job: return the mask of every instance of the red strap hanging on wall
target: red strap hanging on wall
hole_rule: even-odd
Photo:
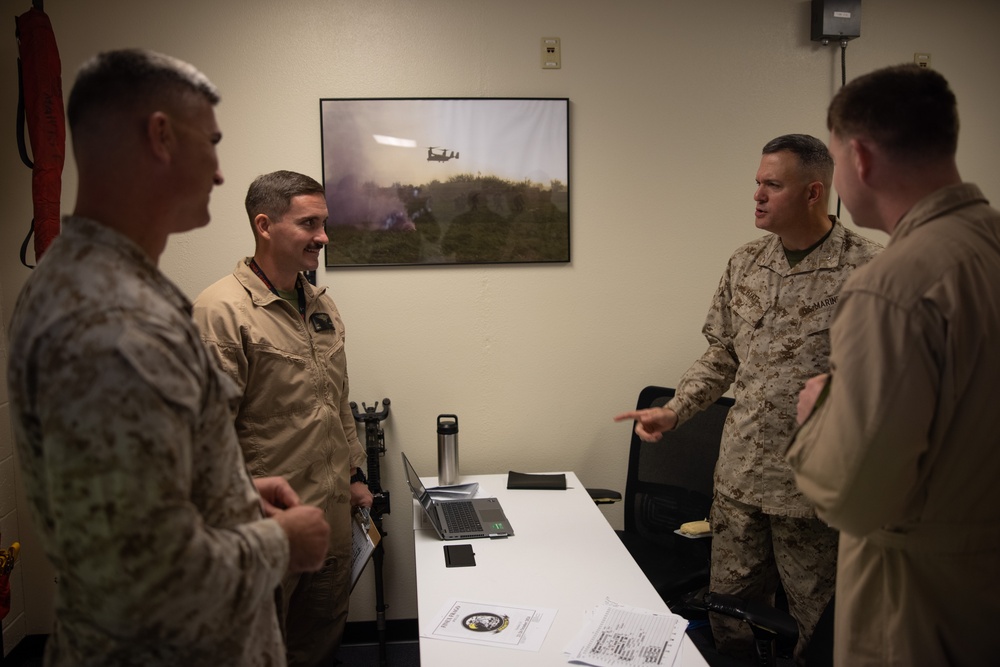
[[[18,134],[23,159],[33,170],[32,184],[34,248],[36,260],[40,259],[44,252],[60,231],[60,211],[61,177],[65,155],[65,130],[61,75],[61,64],[55,38],[49,18],[38,4],[15,19],[19,56],[19,75],[23,107],[19,103]],[[29,161],[23,149],[23,130],[26,123],[34,162]]]

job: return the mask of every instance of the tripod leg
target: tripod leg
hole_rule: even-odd
[[[379,667],[386,667],[388,663],[386,651],[387,647],[386,634],[386,606],[384,598],[383,566],[384,552],[382,541],[380,541],[375,550],[372,557],[374,566],[376,595],[376,623],[379,645]]]

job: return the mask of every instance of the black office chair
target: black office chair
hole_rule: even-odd
[[[707,519],[712,499],[714,466],[718,457],[723,427],[732,399],[722,398],[673,431],[666,433],[660,442],[645,443],[632,432],[625,492],[624,531],[617,531],[623,543],[664,601],[672,607],[686,594],[708,585],[710,568],[710,537],[691,539],[674,533],[682,523]],[[663,405],[675,394],[672,388],[649,386],[640,391],[636,409]]]
[[[755,656],[749,660],[741,660],[720,654],[716,649],[710,626],[699,621],[689,625],[688,634],[711,667],[790,667],[797,664],[793,657],[799,634],[796,622],[785,609],[743,599],[736,596],[708,592],[704,589],[685,597],[681,604],[681,616],[696,617],[713,611],[746,622],[754,637]],[[804,667],[833,667],[833,641],[835,599],[831,599],[820,618],[809,643],[805,648],[801,657]]]
[[[707,518],[713,495],[715,465],[718,458],[724,422],[734,399],[722,398],[655,443],[645,443],[632,431],[625,495],[625,528],[617,533],[641,569],[670,608],[690,621],[688,633],[712,667],[794,665],[791,656],[798,639],[797,623],[785,610],[727,595],[708,592],[711,554],[710,538],[687,539],[674,533],[682,523]],[[757,657],[749,662],[730,658],[716,652],[706,616],[708,612],[724,614],[746,622],[754,634]],[[832,619],[833,605],[831,601],[804,655],[807,666],[832,664]],[[640,391],[636,409],[665,405],[674,394],[673,388],[649,386]]]

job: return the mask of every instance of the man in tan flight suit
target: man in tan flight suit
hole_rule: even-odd
[[[956,97],[940,73],[910,64],[878,70],[853,80],[838,92],[829,107],[830,149],[836,159],[835,184],[857,224],[890,233],[885,252],[846,281],[831,330],[831,373],[810,380],[800,396],[799,419],[805,421],[787,454],[800,488],[816,504],[819,515],[840,530],[834,659],[841,667],[994,664],[1000,651],[1000,636],[995,628],[1000,611],[1000,413],[996,406],[996,383],[1000,360],[1000,215],[976,185],[961,180],[956,161],[959,125]]]
[[[327,559],[320,572],[284,578],[284,621],[289,664],[307,666],[332,663],[346,624],[351,581],[351,507],[371,507],[372,501],[362,469],[367,459],[358,439],[349,397],[344,324],[331,297],[308,282],[303,272],[316,269],[327,238],[325,230],[328,214],[323,186],[310,177],[290,171],[279,171],[259,176],[248,188],[246,208],[255,238],[255,255],[239,261],[234,272],[207,288],[194,303],[194,316],[202,337],[224,371],[236,382],[242,395],[235,423],[246,462],[254,476],[282,475],[305,502],[323,508],[331,528]]]

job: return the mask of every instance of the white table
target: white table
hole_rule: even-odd
[[[460,482],[479,481],[482,490],[499,498],[515,533],[514,537],[441,542],[432,529],[420,528],[421,509],[414,503],[414,535],[421,664],[430,667],[521,667],[568,664],[563,651],[584,626],[584,612],[601,604],[607,597],[620,604],[663,612],[669,610],[629,554],[574,473],[567,472],[567,491],[506,490],[506,475],[462,476]],[[557,613],[540,651],[535,652],[425,638],[433,619],[448,601],[455,598],[474,602],[557,609]],[[475,553],[476,567],[446,568],[443,544],[471,544]],[[706,662],[686,634],[676,665],[707,667]],[[422,478],[428,486],[436,485],[436,478]]]

